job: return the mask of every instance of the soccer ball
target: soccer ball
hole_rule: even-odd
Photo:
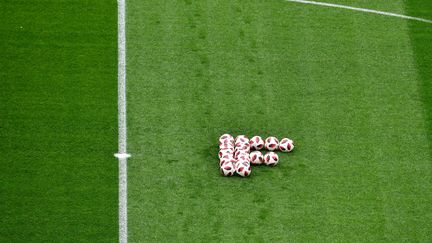
[[[220,144],[223,143],[227,142],[232,143],[234,143],[234,139],[232,135],[228,134],[224,134],[220,136],[219,141]]]
[[[250,163],[250,158],[249,154],[245,153],[241,153],[237,158],[237,162],[243,163],[244,162]]]
[[[237,151],[244,151],[248,153],[250,152],[250,146],[248,144],[244,144],[244,145],[237,147],[235,147],[234,152]]]
[[[291,152],[294,148],[294,144],[292,140],[287,138],[284,138],[280,141],[279,146],[279,150],[282,152]]]
[[[235,144],[240,143],[249,143],[249,140],[247,136],[243,135],[240,135],[236,137],[235,140]]]
[[[220,171],[223,176],[233,176],[235,174],[236,170],[233,163],[230,161],[226,161],[220,165]]]
[[[249,143],[250,145],[251,150],[261,150],[264,146],[264,140],[259,136],[255,136],[251,138]]]
[[[254,165],[258,165],[263,163],[264,157],[263,159],[263,154],[259,151],[255,151],[251,152],[249,157],[250,159],[250,163]]]
[[[243,142],[237,142],[236,144],[235,142],[235,147],[238,148],[249,149],[250,147],[249,143]]]
[[[225,149],[234,149],[235,147],[233,143],[221,143],[220,145],[219,143],[219,148],[220,150]]]
[[[230,162],[234,164],[233,165],[237,162],[233,157],[227,156],[222,158],[221,157],[219,164],[219,166],[223,166],[221,165],[226,162]]]
[[[275,137],[268,137],[265,141],[265,148],[268,150],[272,151],[277,149],[278,147],[279,142],[277,138]]]
[[[243,177],[247,177],[248,176],[251,174],[251,167],[249,163],[243,162],[244,163],[238,162],[236,166],[236,173],[239,175]]]
[[[224,149],[220,150],[218,154],[219,158],[220,159],[227,155],[232,157],[233,155],[233,150],[229,149]]]
[[[241,156],[243,155],[249,157],[249,152],[247,152],[243,150],[236,150],[234,153],[234,158],[237,159]]]
[[[277,154],[273,152],[269,152],[264,155],[264,163],[269,166],[274,166],[278,164],[279,158]]]
[[[227,151],[233,153],[234,153],[235,149],[234,147],[227,146],[225,147],[220,147],[219,151]]]
[[[231,154],[226,154],[219,158],[220,160],[223,159],[234,159],[234,156]]]
[[[239,158],[233,160],[235,161],[234,163],[236,169],[238,165],[243,164],[250,164],[250,157],[249,159],[248,155],[243,155],[239,156]]]

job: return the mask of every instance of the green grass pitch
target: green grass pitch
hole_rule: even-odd
[[[128,185],[129,241],[134,242],[276,242],[395,241],[428,242],[432,237],[432,61],[432,25],[390,17],[276,0],[220,1],[149,1],[127,0],[128,149],[132,156],[128,161]],[[29,3],[22,1],[3,1],[0,6],[7,19],[1,23],[0,95],[0,242],[118,241],[117,190],[117,163],[113,155],[117,147],[116,7],[113,1],[33,1]],[[227,132],[232,134],[288,136],[296,140],[296,149],[290,154],[282,154],[277,168],[254,167],[250,178],[226,178],[218,175],[217,138]],[[354,0],[321,0],[329,2],[432,19],[432,4],[419,0],[374,1]]]
[[[116,4],[111,1],[63,1],[51,0],[11,1],[7,0],[0,3],[2,20],[0,24],[1,39],[0,50],[0,161],[0,242],[79,242],[85,241],[116,242],[118,233],[117,200],[117,164],[112,155],[117,149],[117,67]]]

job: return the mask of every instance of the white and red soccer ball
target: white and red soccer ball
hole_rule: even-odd
[[[236,165],[236,172],[239,176],[246,177],[250,175],[251,173],[251,168],[250,163],[244,162],[240,162],[239,160]]]
[[[232,148],[234,149],[235,148],[234,143],[231,143],[228,142],[224,143],[220,143],[219,145],[219,149],[223,149]]]
[[[258,165],[263,163],[264,159],[264,158],[263,154],[259,151],[255,151],[251,152],[249,156],[250,160],[250,163],[254,165]]]
[[[234,164],[238,161],[233,158],[234,157],[226,156],[228,157],[224,157],[219,160],[220,162],[219,161],[219,166],[223,166],[221,165],[226,162],[230,162]]]
[[[286,138],[284,138],[280,141],[279,146],[279,150],[282,152],[291,152],[294,148],[294,144],[293,140]]]
[[[248,153],[243,153],[239,155],[236,160],[238,161],[236,162],[244,163],[242,162],[250,163],[251,161],[250,162],[250,157]]]
[[[234,139],[232,135],[228,134],[224,134],[220,136],[219,140],[219,144],[228,143],[234,144]]]
[[[223,149],[219,151],[218,155],[219,159],[224,158],[222,157],[228,156],[233,157],[234,155],[234,150],[232,149]]]
[[[219,144],[219,150],[229,149],[234,150],[235,147],[233,143],[221,143],[223,144]]]
[[[235,150],[233,155],[236,160],[240,155],[244,155],[249,156],[249,151],[245,150],[243,150],[235,149]]]
[[[236,137],[234,142],[236,143],[234,144],[243,143],[249,143],[249,138],[247,136],[243,135],[240,135]]]
[[[234,165],[231,161],[223,161],[225,162],[221,162],[220,167],[220,171],[223,176],[233,176],[235,174],[236,170],[235,166]]]
[[[235,150],[241,150],[249,152],[250,150],[250,145],[247,143],[239,143],[235,145]]]
[[[264,163],[269,166],[274,166],[278,164],[279,159],[278,155],[274,152],[269,152],[264,155]]]
[[[255,136],[251,138],[249,143],[250,145],[250,149],[253,150],[261,150],[264,146],[264,140],[259,136]]]
[[[278,149],[279,141],[276,137],[271,137],[273,136],[266,138],[265,143],[265,148],[270,151],[274,151],[274,150]]]

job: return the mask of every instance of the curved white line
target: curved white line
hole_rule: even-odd
[[[432,24],[432,20],[408,16],[394,13],[380,11],[362,8],[352,7],[344,5],[320,2],[304,0],[285,0],[283,1],[299,3],[316,5],[329,7],[345,9],[361,12],[373,13],[376,14],[394,17],[405,19],[418,21]]]

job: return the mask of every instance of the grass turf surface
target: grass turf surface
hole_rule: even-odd
[[[129,147],[133,156],[129,163],[129,235],[132,242],[152,241],[428,241],[432,234],[431,150],[432,112],[431,41],[432,35],[430,25],[381,16],[277,1],[146,1],[128,0],[128,35]],[[1,8],[6,20],[0,24],[3,33],[0,58],[2,83],[0,94],[0,177],[1,218],[0,242],[92,241],[117,241],[117,169],[112,154],[116,149],[116,11],[113,2],[61,1],[2,1]],[[281,155],[281,163],[276,168],[256,167],[249,179],[219,177],[217,162],[217,137],[226,131],[234,134],[287,136],[295,138],[297,147],[291,155]],[[430,19],[432,5],[419,1],[376,1],[328,0],[330,2],[399,13]]]
[[[111,1],[2,1],[0,5],[2,20],[0,28],[2,34],[0,48],[1,52],[0,63],[1,84],[0,93],[0,211],[0,242],[114,242],[118,239],[117,194],[117,164],[113,155],[117,146],[117,105],[116,58],[117,52],[116,39],[116,4]]]
[[[432,213],[430,134],[430,94],[425,89],[430,86],[430,75],[426,70],[431,65],[429,52],[430,48],[430,25],[383,16],[275,1],[174,1],[163,2],[130,0],[128,4],[128,42],[129,148],[133,156],[129,163],[129,232],[131,241],[339,241],[397,241],[402,240],[427,241],[431,236]],[[249,179],[219,177],[216,153],[218,136],[226,131],[234,134],[290,136],[298,142],[293,154],[283,155],[277,168],[255,167]],[[419,2],[393,1],[389,7],[385,1],[332,1],[338,3],[401,13],[414,13],[425,6]]]

